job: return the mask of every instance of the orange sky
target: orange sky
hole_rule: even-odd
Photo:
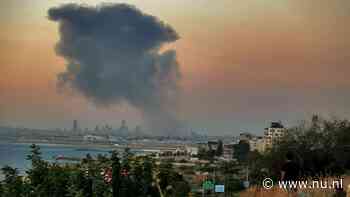
[[[259,132],[270,120],[281,119],[291,124],[315,112],[327,115],[337,115],[350,118],[349,108],[345,101],[350,97],[346,91],[350,85],[347,75],[350,70],[350,41],[349,37],[350,5],[347,0],[322,1],[278,0],[247,0],[241,1],[223,0],[219,2],[207,0],[190,1],[186,0],[162,1],[127,0],[114,2],[125,2],[130,3],[170,24],[180,35],[181,39],[169,47],[176,49],[181,66],[183,91],[180,98],[180,115],[193,127],[221,133],[238,132],[241,128]],[[0,2],[0,25],[2,26],[0,34],[0,71],[3,75],[0,79],[0,124],[36,127],[70,127],[71,119],[77,119],[89,127],[99,123],[110,123],[117,126],[120,119],[127,119],[133,126],[143,121],[136,109],[116,106],[111,109],[100,109],[93,106],[78,95],[59,94],[56,87],[56,74],[64,70],[65,61],[54,53],[54,46],[58,39],[57,24],[46,20],[46,9],[66,1],[55,0],[51,1],[41,0]],[[96,4],[101,1],[73,1]]]

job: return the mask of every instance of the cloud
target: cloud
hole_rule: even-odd
[[[140,110],[144,115],[150,129],[159,132],[171,132],[177,127],[179,122],[175,115],[176,97],[179,90],[178,83],[180,76],[179,66],[176,57],[176,50],[159,51],[164,44],[176,41],[179,37],[177,33],[171,26],[166,24],[155,17],[144,13],[135,7],[125,4],[103,4],[95,7],[71,4],[61,6],[49,9],[48,13],[49,19],[59,23],[60,39],[56,47],[57,54],[65,58],[67,63],[65,72],[58,74],[58,83],[60,87],[71,87],[98,105],[120,104],[126,102]]]

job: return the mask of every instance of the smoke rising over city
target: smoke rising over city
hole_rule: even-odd
[[[74,4],[69,4],[49,9],[48,13],[49,19],[59,23],[60,39],[56,46],[56,53],[66,59],[66,70],[58,75],[58,86],[65,89],[69,88],[81,94],[98,106],[108,106],[112,104],[120,104],[126,102],[139,110],[143,114],[149,130],[163,134],[170,133],[180,125],[175,113],[176,100],[179,89],[178,82],[180,78],[179,66],[176,57],[176,51],[172,50],[160,51],[161,47],[165,44],[176,41],[179,37],[177,33],[171,26],[166,24],[155,17],[144,13],[135,7],[124,4],[104,4],[96,7]]]

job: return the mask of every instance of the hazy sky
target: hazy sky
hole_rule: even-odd
[[[182,91],[179,100],[179,112],[181,119],[186,121],[190,127],[202,130],[210,134],[236,134],[242,130],[260,133],[273,120],[281,120],[288,125],[293,125],[315,113],[346,118],[350,118],[349,92],[350,82],[348,75],[350,71],[350,25],[350,0],[278,0],[223,0],[219,1],[205,0],[126,0],[109,2],[124,2],[129,3],[171,25],[180,34],[180,39],[166,48],[176,49],[182,75],[181,83]],[[118,127],[121,119],[126,119],[131,125],[142,124],[142,117],[138,111],[127,105],[98,108],[77,94],[57,91],[56,84],[56,75],[65,70],[65,60],[55,54],[54,47],[59,38],[58,24],[47,19],[47,10],[52,7],[71,2],[97,4],[101,1],[35,0],[9,0],[0,2],[0,125],[24,126],[42,128],[71,127],[73,119],[77,119],[83,127],[93,127],[97,124],[108,123]]]

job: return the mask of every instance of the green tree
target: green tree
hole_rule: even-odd
[[[244,190],[244,187],[241,180],[236,177],[235,177],[231,175],[230,175],[226,177],[225,178],[225,190],[227,193],[232,195],[233,193],[238,192]]]
[[[131,173],[134,181],[134,192],[136,196],[139,196],[146,193],[146,190],[147,186],[144,179],[143,174],[143,164],[141,160],[142,159],[137,159],[134,163]]]
[[[72,172],[69,179],[68,188],[68,192],[67,196],[70,197],[85,197],[89,196],[85,190],[86,184],[87,184],[87,180],[84,175],[84,172],[78,169]]]
[[[130,150],[130,148],[126,147],[123,153],[121,165],[120,187],[119,192],[121,197],[133,196],[137,196],[140,188],[136,188],[137,181],[131,176],[132,174],[132,165],[134,165],[133,160],[133,154]]]
[[[49,164],[45,161],[42,159],[41,154],[40,147],[33,143],[30,147],[31,150],[29,155],[27,156],[27,160],[31,160],[32,168],[27,171],[28,176],[30,184],[31,190],[35,193],[39,195],[47,195],[45,194],[49,191],[45,191],[45,188],[47,188],[47,180],[49,172]]]
[[[153,174],[153,166],[154,168],[152,161],[149,157],[144,157],[142,163],[139,163],[139,167],[138,165],[135,169],[137,169],[137,172],[135,172],[136,182],[137,185],[141,185],[141,194],[145,196],[146,195],[152,190]]]
[[[55,197],[63,197],[67,195],[68,193],[68,186],[70,174],[70,170],[64,167],[59,166],[59,165],[54,163],[50,166],[47,177],[45,177],[45,181],[41,184],[43,191],[42,191],[46,196]]]
[[[112,161],[112,187],[113,197],[119,197],[120,187],[120,181],[121,183],[120,176],[120,162],[118,157],[118,153],[115,151],[113,152],[112,153],[111,159]]]
[[[176,197],[182,196],[187,197],[191,190],[191,188],[188,182],[184,180],[182,179],[184,178],[181,178],[182,180],[174,182],[173,184],[174,188],[174,191],[173,196]]]
[[[106,155],[98,154],[97,157],[97,161],[102,164],[104,163],[108,163],[109,161],[108,157]]]
[[[218,165],[218,171],[222,173],[224,175],[235,175],[239,173],[241,166],[239,166],[236,162],[232,161],[226,162],[228,161],[223,161],[225,162],[220,162]]]
[[[238,144],[234,145],[234,158],[235,158],[241,163],[245,163],[247,161],[247,157],[250,150],[250,146],[248,142],[244,141],[240,141]]]
[[[204,148],[200,147],[198,151],[198,158],[204,160],[208,160],[212,162],[214,159],[215,154],[216,152],[210,148],[211,149],[207,150]]]
[[[1,170],[5,177],[3,186],[4,188],[2,192],[3,194],[3,196],[20,197],[23,195],[24,195],[24,185],[22,181],[20,176],[18,176],[18,170],[9,166],[4,166]]]
[[[215,155],[218,156],[222,156],[223,152],[223,144],[222,140],[219,140],[218,143],[218,147],[217,147]]]
[[[0,196],[4,196],[5,195],[4,192],[3,184],[0,182]]]
[[[160,181],[159,183],[161,190],[162,190],[165,197],[187,196],[190,191],[190,187],[187,181],[184,180],[183,176],[175,171],[173,166],[172,163],[168,162],[162,162],[159,167],[159,172],[158,177]]]
[[[146,157],[143,162],[143,179],[145,180],[145,184],[147,185],[151,185],[153,180],[153,170],[154,166],[152,161],[151,158],[147,157]]]

